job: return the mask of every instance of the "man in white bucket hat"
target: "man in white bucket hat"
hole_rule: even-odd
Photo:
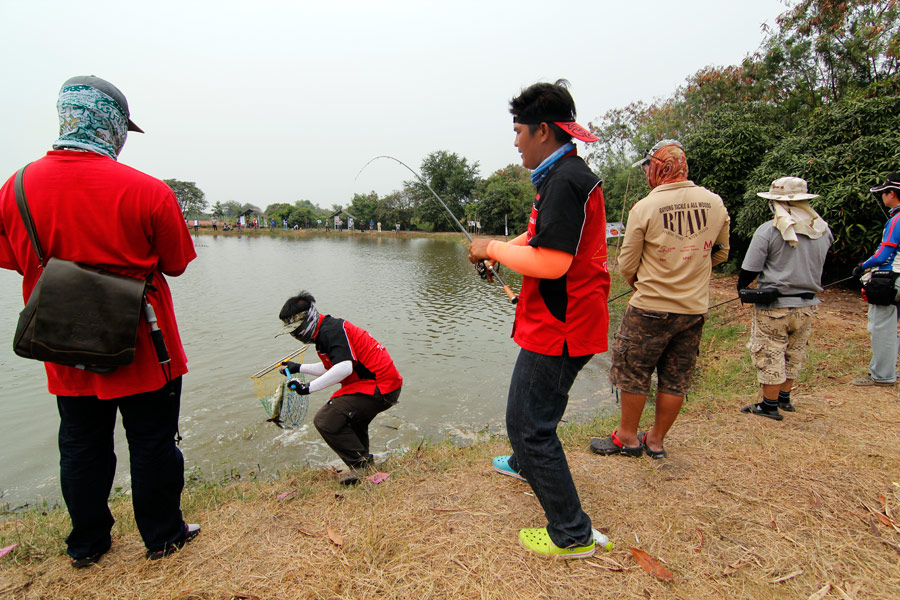
[[[810,207],[809,200],[819,196],[808,192],[806,180],[796,177],[783,177],[773,181],[768,192],[759,192],[758,196],[767,199],[775,218],[764,223],[755,231],[742,265],[737,285],[742,301],[754,304],[751,336],[747,346],[762,389],[763,401],[743,407],[742,412],[778,420],[784,419],[779,409],[789,412],[796,410],[790,399],[790,391],[803,363],[814,317],[820,300],[815,295],[822,291],[821,275],[826,255],[834,239],[827,223]],[[756,279],[756,290],[746,290],[747,286]]]

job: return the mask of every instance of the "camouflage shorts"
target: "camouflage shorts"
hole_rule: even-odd
[[[811,331],[812,322],[817,310],[817,306],[765,309],[754,309],[751,336],[747,345],[754,366],[757,370],[758,383],[766,385],[779,385],[789,379],[796,379],[806,355],[806,350]]]
[[[684,396],[690,388],[692,374],[696,363],[705,315],[690,315],[642,310],[629,305],[612,344],[612,363],[609,376],[611,384],[623,391],[645,396],[649,391],[652,372],[657,370],[658,392]]]

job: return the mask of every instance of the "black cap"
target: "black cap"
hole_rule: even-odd
[[[883,184],[870,188],[870,192],[877,194],[880,194],[885,191],[891,189],[899,193],[900,195],[900,174],[896,173],[890,173]]]
[[[90,86],[108,96],[118,105],[122,113],[126,116],[128,124],[127,130],[143,133],[145,132],[133,122],[130,117],[130,113],[127,101],[123,93],[115,86],[111,83],[101,78],[93,76],[78,76],[68,79],[62,86],[62,88],[75,85],[83,85]]]

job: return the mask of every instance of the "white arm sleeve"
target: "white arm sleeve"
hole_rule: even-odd
[[[309,388],[309,392],[315,392],[339,383],[349,376],[353,371],[352,361],[347,360],[336,364],[330,369],[322,375],[311,382]]]
[[[299,371],[301,373],[312,375],[317,377],[325,374],[326,370],[322,362],[316,363],[302,364]]]

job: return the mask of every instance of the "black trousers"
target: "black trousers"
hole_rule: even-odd
[[[111,543],[111,530],[114,520],[107,505],[115,474],[114,431],[117,412],[121,412],[129,448],[132,496],[136,524],[148,550],[157,551],[184,538],[186,528],[180,508],[180,499],[184,484],[184,459],[175,442],[179,412],[182,380],[178,377],[160,390],[115,399],[101,400],[94,396],[57,396],[60,418],[59,437],[61,485],[63,495],[72,523],[72,531],[66,539],[68,555],[75,559],[106,551]]]
[[[376,389],[375,395],[361,394],[349,394],[331,399],[315,414],[314,425],[324,440],[350,468],[362,468],[372,463],[373,457],[369,450],[368,426],[376,415],[397,404],[401,389],[383,395]]]

